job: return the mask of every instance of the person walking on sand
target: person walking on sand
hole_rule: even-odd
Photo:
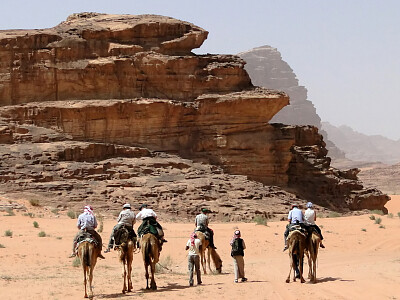
[[[194,282],[193,277],[194,268],[195,269],[197,277],[197,283],[198,285],[202,284],[201,278],[200,265],[200,255],[201,247],[202,247],[200,239],[197,238],[197,233],[193,232],[190,237],[190,238],[187,243],[186,246],[185,250],[189,250],[188,254],[188,258],[189,280],[189,286],[193,286]]]
[[[234,282],[238,284],[238,280],[240,277],[242,282],[248,281],[247,280],[245,276],[244,267],[244,251],[246,247],[244,240],[241,238],[241,234],[240,230],[235,230],[234,235],[230,243],[231,247],[232,247],[231,251],[231,255],[233,259],[234,263],[234,270],[235,278]]]
[[[322,242],[323,238],[320,227],[319,226],[315,224],[316,218],[316,214],[313,208],[313,204],[311,202],[307,202],[306,206],[307,208],[307,209],[304,214],[304,222],[306,225],[311,227],[315,229],[320,236],[321,238],[320,246],[321,248],[325,248],[325,247]]]

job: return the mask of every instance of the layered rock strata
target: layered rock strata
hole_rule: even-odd
[[[316,127],[275,124],[268,123],[290,100],[284,92],[253,87],[244,66],[244,61],[235,56],[208,55],[198,56],[191,53],[192,49],[200,46],[207,35],[206,31],[192,24],[161,16],[121,16],[86,13],[70,16],[68,20],[51,29],[41,30],[0,32],[0,104],[8,105],[0,109],[0,137],[4,153],[0,179],[8,184],[18,181],[19,187],[32,187],[32,181],[46,182],[44,191],[63,188],[65,179],[72,178],[81,172],[89,172],[94,181],[110,180],[107,170],[104,166],[86,167],[92,171],[79,170],[75,172],[74,161],[89,164],[102,160],[121,158],[116,173],[123,178],[139,177],[146,180],[146,168],[136,174],[125,157],[157,161],[153,151],[178,155],[195,163],[206,163],[209,169],[230,174],[242,175],[267,185],[278,185],[308,199],[319,202],[332,199],[328,204],[333,208],[348,209],[376,208],[382,210],[389,197],[377,191],[375,196],[368,195],[351,172],[340,172],[331,168],[325,145]],[[193,214],[204,202],[186,203],[187,190],[182,190],[182,198],[178,192],[170,192],[179,202],[180,209]],[[227,204],[216,199],[225,199],[226,189],[216,189],[214,209],[224,211]],[[52,150],[33,159],[26,147],[40,148],[39,143],[45,143],[45,147]],[[162,208],[165,198],[159,194],[150,192],[156,206]],[[162,178],[185,176],[186,168],[177,167],[178,176],[156,172]],[[233,194],[234,204],[229,205],[231,214],[242,200]],[[84,193],[80,193],[81,200],[96,201],[105,197],[86,197]],[[71,146],[72,141],[82,143],[90,142],[90,146]],[[116,188],[122,197],[126,193],[119,184]],[[164,184],[162,180],[149,190],[156,190]],[[10,173],[13,163],[18,165],[18,171]],[[242,189],[252,189],[254,185],[245,183]],[[134,185],[132,190],[145,189],[143,185]],[[195,193],[198,200],[209,196]],[[234,219],[249,219],[242,215]],[[28,162],[16,163],[23,158]],[[73,185],[65,191],[77,188]],[[262,201],[269,201],[266,195]]]

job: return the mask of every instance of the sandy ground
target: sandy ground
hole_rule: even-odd
[[[321,249],[319,254],[316,284],[295,282],[285,283],[289,268],[289,258],[287,252],[282,252],[283,244],[283,233],[286,222],[271,222],[266,226],[249,223],[218,223],[211,226],[216,233],[216,245],[223,261],[223,273],[219,275],[203,275],[203,285],[199,286],[189,287],[188,282],[186,253],[184,248],[193,226],[192,224],[172,223],[162,220],[168,241],[161,254],[161,263],[170,269],[157,274],[156,279],[159,289],[155,291],[145,291],[144,269],[140,255],[134,256],[133,277],[134,292],[122,295],[121,267],[118,261],[116,252],[106,254],[106,260],[99,260],[95,268],[94,281],[95,299],[158,299],[162,298],[177,299],[284,299],[400,299],[400,276],[400,241],[398,237],[400,229],[400,219],[397,214],[400,210],[400,196],[392,196],[392,200],[386,205],[394,217],[374,215],[381,218],[381,224],[376,224],[369,215],[318,219],[318,223],[323,227],[326,249]],[[71,246],[71,241],[75,233],[75,220],[68,218],[65,214],[58,216],[48,212],[41,216],[41,210],[27,205],[30,211],[36,215],[32,218],[21,213],[8,217],[4,212],[0,213],[0,299],[83,299],[83,275],[81,267],[72,266],[73,259],[67,259]],[[245,252],[245,271],[249,281],[245,283],[233,283],[234,277],[229,242],[233,232],[238,227],[241,231],[248,248]],[[103,237],[105,243],[114,224],[113,219],[105,219]],[[12,237],[5,237],[5,230],[13,231]],[[48,235],[44,237],[38,236],[39,231],[44,231]],[[33,221],[38,222],[40,228],[34,228]]]

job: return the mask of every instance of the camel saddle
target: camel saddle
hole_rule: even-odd
[[[298,231],[306,237],[308,236],[308,232],[307,229],[299,224],[291,224],[289,228],[289,235],[294,231]]]
[[[99,245],[97,241],[90,233],[86,231],[82,231],[79,236],[78,236],[76,245],[76,249],[78,249],[79,245],[83,242],[88,242],[94,244],[97,248]]]
[[[210,234],[205,226],[201,224],[202,225],[197,226],[195,230],[195,231],[199,231],[203,233],[205,237],[206,240],[209,240],[210,238]]]
[[[115,233],[114,236],[115,245],[118,246],[129,241],[130,240],[135,241],[137,236],[136,235],[135,231],[131,228],[127,226],[122,225]]]

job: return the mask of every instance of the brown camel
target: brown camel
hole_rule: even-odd
[[[136,249],[135,245],[135,241],[129,240],[128,241],[121,243],[120,247],[117,249],[120,251],[119,255],[119,259],[123,266],[123,273],[122,275],[124,279],[122,293],[125,294],[125,292],[131,292],[132,290],[132,281],[131,276],[132,268],[133,254],[135,249]]]
[[[294,273],[293,281],[296,281],[296,276],[295,271],[297,267],[298,262],[299,276],[302,283],[306,282],[303,277],[303,261],[304,253],[306,245],[306,237],[303,233],[298,230],[293,230],[295,231],[290,232],[287,239],[289,255],[290,259],[290,269],[289,274],[286,280],[288,284],[290,281],[290,276],[292,268]],[[297,258],[297,262],[296,259],[294,259]]]
[[[200,260],[203,268],[204,274],[207,274],[206,267],[207,264],[210,271],[211,273],[212,271],[210,265],[210,255],[212,259],[217,272],[217,273],[221,273],[222,271],[222,261],[216,250],[210,247],[209,246],[209,241],[205,239],[205,237],[204,233],[200,231],[196,231],[197,237],[200,239],[201,243]],[[206,249],[208,249],[207,254],[208,259],[206,259],[206,257],[205,253]]]
[[[87,285],[89,288],[89,298],[92,299],[93,295],[92,285],[93,275],[94,268],[96,264],[99,251],[98,247],[97,249],[94,244],[87,241],[83,241],[85,242],[80,243],[78,247],[77,254],[80,259],[83,268],[84,276],[84,283],[85,293],[84,297],[88,299],[87,289]]]
[[[156,290],[157,286],[154,277],[155,270],[155,266],[158,262],[161,249],[159,241],[153,234],[149,233],[143,235],[140,242],[141,251],[145,269],[146,285],[146,289],[149,289],[149,275],[148,268],[150,265],[151,273],[151,283],[150,285],[151,289]]]
[[[307,243],[306,254],[308,258],[309,269],[308,278],[314,283],[316,283],[316,264],[318,255],[318,251],[320,246],[321,240],[320,236],[314,230],[309,237],[307,239]]]

